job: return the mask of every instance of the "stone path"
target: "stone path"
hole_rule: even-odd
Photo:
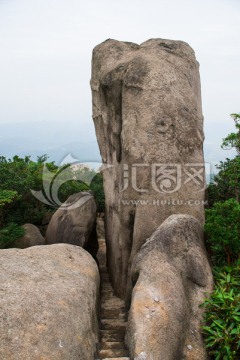
[[[100,324],[100,339],[98,359],[111,360],[115,359],[122,360],[130,360],[127,349],[126,348],[124,342],[126,327],[126,315],[124,301],[114,295],[113,289],[110,282],[106,264],[106,247],[105,240],[101,239],[99,241],[99,248],[98,257],[100,270],[101,284],[101,301]]]

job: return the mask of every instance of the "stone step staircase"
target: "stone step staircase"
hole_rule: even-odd
[[[100,339],[98,355],[97,359],[111,360],[115,359],[122,360],[130,360],[128,351],[125,346],[124,342],[126,327],[126,314],[124,301],[114,295],[113,289],[111,285],[106,265],[106,245],[104,239],[99,239],[99,250],[98,255],[101,283],[101,294],[100,327]]]

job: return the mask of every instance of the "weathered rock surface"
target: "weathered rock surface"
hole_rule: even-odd
[[[151,360],[203,360],[207,358],[201,336],[200,324],[202,311],[199,307],[205,297],[212,289],[213,280],[203,241],[203,232],[201,224],[194,218],[188,215],[172,215],[164,222],[143,246],[134,260],[132,271],[133,290],[131,306],[129,314],[127,334],[127,340],[131,355],[131,358]]]
[[[25,231],[25,235],[21,238],[15,241],[14,246],[14,247],[19,248],[23,248],[21,249],[27,248],[32,246],[43,245],[45,244],[45,240],[41,234],[39,230],[35,225],[31,224],[24,224],[23,227]]]
[[[96,263],[86,251],[79,247],[66,244],[57,244],[48,246],[32,247],[24,250],[16,249],[1,250],[0,255],[1,259],[0,264],[0,344],[0,360],[41,360],[45,359],[58,360],[77,360],[81,359],[88,360],[94,360],[95,346],[98,340],[97,309],[99,286],[99,275]]]
[[[204,177],[202,144],[204,139],[199,70],[199,66],[195,58],[194,52],[189,45],[183,42],[160,39],[151,39],[140,45],[112,40],[108,40],[96,47],[93,51],[91,87],[93,95],[93,117],[103,163],[113,165],[104,171],[104,184],[106,200],[106,233],[108,264],[115,291],[123,298],[127,288],[130,292],[130,271],[132,260],[143,244],[166,218],[173,214],[190,214],[197,218],[200,222],[204,221],[203,199],[204,201]]]
[[[51,219],[46,234],[46,244],[62,243],[66,243],[82,247],[88,251],[94,256],[97,254],[98,249],[98,245],[96,233],[96,217],[97,207],[93,195],[88,192],[81,192],[70,196],[54,214]]]

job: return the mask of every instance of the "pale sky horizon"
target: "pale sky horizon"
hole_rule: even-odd
[[[61,124],[72,129],[75,136],[78,131],[81,140],[81,132],[87,141],[96,141],[91,114],[91,95],[89,83],[91,75],[91,56],[93,47],[108,38],[141,43],[150,38],[161,38],[186,41],[193,48],[199,61],[202,89],[203,112],[205,120],[205,142],[206,160],[212,162],[222,160],[229,155],[220,150],[221,139],[235,129],[229,115],[235,112],[240,112],[239,94],[240,34],[240,2],[236,0],[204,0],[200,1],[186,0],[150,0],[146,1],[124,0],[118,3],[108,0],[83,2],[78,0],[41,0],[40,2],[31,0],[0,0],[0,46],[1,50],[0,65],[0,140],[2,124],[22,123],[28,133],[28,124],[35,121],[44,123],[47,131],[52,131]]]

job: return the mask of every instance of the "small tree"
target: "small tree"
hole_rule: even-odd
[[[214,182],[210,184],[208,189],[209,201],[211,207],[215,201],[223,201],[227,200],[231,198],[235,198],[239,203],[240,199],[240,114],[232,114],[231,116],[234,120],[236,129],[236,133],[230,133],[227,137],[223,139],[222,146],[223,149],[235,148],[237,155],[235,158],[231,159],[228,158],[224,161],[222,161],[217,165],[218,173],[214,178]]]
[[[235,133],[230,133],[227,137],[223,139],[222,148],[235,148],[239,156],[240,154],[240,114],[231,114],[231,116],[235,123],[235,125],[237,132]]]

